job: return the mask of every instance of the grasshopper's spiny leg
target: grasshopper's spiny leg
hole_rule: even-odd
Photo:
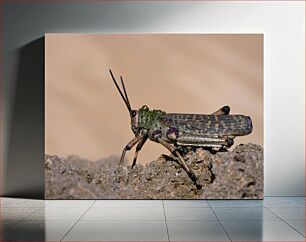
[[[181,165],[191,179],[197,187],[199,190],[202,186],[201,185],[197,183],[197,177],[195,175],[189,168],[180,154],[176,149],[175,147],[161,139],[162,138],[158,138],[157,141],[165,147],[173,154],[177,156],[181,162]]]
[[[159,140],[158,138],[158,142],[168,149],[171,153],[177,156],[181,162],[184,169],[187,173],[188,173],[192,172],[190,170],[183,159],[179,153],[175,148],[175,147],[170,144],[166,142],[160,138]]]
[[[122,166],[127,149],[128,150],[129,150],[139,142],[143,137],[144,136],[137,136],[129,142],[125,147],[122,152],[121,158],[120,159],[119,166]]]
[[[230,107],[228,106],[223,106],[223,107],[219,109],[213,113],[211,114],[214,115],[229,115],[230,111]]]
[[[148,136],[146,136],[137,144],[136,149],[136,150],[133,161],[132,166],[131,168],[133,169],[136,164],[137,158],[139,151],[140,151],[147,140],[148,138]]]

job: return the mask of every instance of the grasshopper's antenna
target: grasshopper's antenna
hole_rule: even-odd
[[[127,93],[123,80],[122,76],[120,76],[121,84],[123,88],[126,100],[130,109],[131,109],[130,101],[129,101]]]
[[[119,92],[127,107],[130,113],[131,113],[132,109],[131,111],[131,107],[128,101],[128,99],[126,99],[121,90],[120,89],[120,88],[115,79],[111,70],[109,68],[109,71],[111,75],[112,79],[114,83],[117,88],[117,89]],[[124,89],[124,90],[126,94],[125,87]],[[123,86],[124,88],[124,85]]]

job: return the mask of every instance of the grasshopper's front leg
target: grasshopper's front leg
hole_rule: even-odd
[[[120,159],[119,166],[122,166],[127,149],[128,150],[129,150],[134,146],[142,139],[143,139],[143,136],[137,136],[129,142],[125,147],[122,152],[121,158]]]
[[[141,141],[137,144],[136,150],[133,161],[132,166],[131,168],[133,169],[136,164],[137,157],[139,152],[147,140],[148,138],[147,134],[146,136],[143,137]]]

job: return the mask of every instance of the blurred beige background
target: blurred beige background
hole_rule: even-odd
[[[235,144],[252,142],[263,146],[263,34],[167,34],[115,35],[93,34],[47,34],[45,38],[46,47],[45,96],[45,154],[65,156],[74,154],[91,160],[95,160],[114,156],[120,156],[123,148],[134,136],[130,127],[130,118],[125,105],[111,80],[108,69],[111,69],[117,78],[122,75],[125,81],[130,101],[133,108],[137,109],[145,104],[152,108],[161,109],[167,112],[196,113],[208,114],[213,112],[224,105],[230,105],[232,114],[244,114],[252,117],[254,129],[251,135],[235,138]],[[162,153],[169,153],[162,146],[149,141],[145,145],[139,155],[138,162],[145,163],[155,159]],[[134,149],[128,153],[127,157],[130,161],[134,153]]]

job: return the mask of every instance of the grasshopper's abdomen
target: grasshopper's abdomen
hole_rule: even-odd
[[[178,130],[179,134],[176,142],[180,145],[213,146],[216,144],[227,144],[229,140],[232,144],[233,139],[237,136],[242,136],[250,134],[252,131],[252,122],[250,117],[242,115],[211,115],[189,114],[167,114],[162,116],[162,120],[169,126],[175,127]]]
[[[168,123],[173,125],[177,127],[180,133],[189,133],[195,135],[199,135],[205,137],[216,137],[232,135],[235,136],[241,136],[250,134],[252,131],[252,122],[250,116],[238,115],[211,115],[189,114],[167,114],[161,118]]]

